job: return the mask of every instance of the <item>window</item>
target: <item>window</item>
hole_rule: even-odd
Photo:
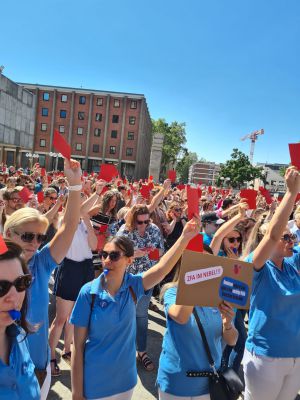
[[[60,133],[64,133],[65,131],[65,126],[63,125],[59,125],[59,131]]]
[[[47,124],[45,123],[41,123],[41,131],[47,131]]]
[[[85,113],[83,112],[78,112],[78,119],[80,120],[84,120],[85,118]]]
[[[133,148],[126,148],[126,156],[132,156],[133,154]]]
[[[93,147],[93,151],[94,153],[98,153],[99,151],[99,145],[98,144],[94,144]]]
[[[42,108],[42,116],[48,116],[48,108]]]
[[[94,132],[94,136],[100,137],[101,133],[101,129],[97,128],[95,128]]]
[[[132,100],[130,104],[130,108],[132,109],[136,109],[137,107],[137,101],[133,100]]]
[[[130,140],[134,140],[134,132],[128,132],[128,134],[127,139]]]
[[[62,94],[64,95],[61,95],[61,102],[66,103],[68,99],[68,96],[66,94]]]
[[[131,125],[135,125],[136,119],[136,117],[132,116],[130,116],[129,119],[129,124]]]
[[[86,104],[86,96],[80,96],[79,99],[79,104]]]
[[[100,113],[96,113],[95,118],[96,121],[102,121],[102,114]]]
[[[81,151],[82,149],[82,143],[76,143],[76,149],[77,151]]]
[[[114,106],[115,108],[119,108],[120,106],[120,100],[118,99],[114,99]]]
[[[60,110],[60,118],[66,118],[67,114],[67,111],[65,110]]]
[[[112,154],[116,154],[116,146],[110,146],[110,150],[109,153]]]
[[[40,147],[46,147],[46,140],[44,139],[40,139]]]
[[[44,92],[43,95],[43,101],[49,101],[50,97],[50,94],[46,92]]]
[[[40,166],[40,167],[44,168],[45,167],[46,157],[47,156],[39,154],[39,159],[38,159]]]
[[[116,130],[112,130],[111,133],[111,138],[117,138],[117,131]]]
[[[83,128],[82,127],[78,127],[77,130],[77,134],[79,135],[83,135]]]
[[[112,118],[112,123],[118,123],[119,121],[119,115],[113,115]]]
[[[97,106],[102,106],[103,104],[103,98],[97,98],[96,102]]]

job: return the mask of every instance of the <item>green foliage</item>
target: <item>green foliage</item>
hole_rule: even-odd
[[[197,153],[193,152],[187,152],[184,156],[178,163],[176,169],[178,177],[178,181],[179,180],[184,183],[187,183],[188,181],[189,170],[190,166],[198,161]]]
[[[249,157],[242,152],[235,148],[231,155],[231,159],[225,162],[225,164],[221,165],[221,169],[218,177],[216,182],[218,186],[222,185],[221,177],[230,178],[230,185],[234,188],[240,188],[245,182],[249,182],[257,178],[262,178],[263,176],[261,167],[254,167],[250,162]]]
[[[283,178],[285,175],[287,167],[280,167],[279,172],[279,173]]]
[[[186,138],[185,123],[180,123],[176,121],[170,123],[170,124],[165,121],[165,119],[161,119],[156,120],[152,120],[152,133],[160,133],[164,135],[164,139],[162,155],[161,168],[161,173],[165,178],[167,169],[172,166],[169,164],[175,163],[178,157],[181,152],[185,153],[188,151],[183,147],[186,142]]]

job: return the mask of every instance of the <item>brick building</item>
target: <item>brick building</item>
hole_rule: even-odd
[[[49,169],[54,169],[57,164],[61,170],[63,160],[58,158],[52,145],[54,130],[58,130],[71,145],[72,158],[76,159],[81,162],[82,168],[89,171],[98,171],[101,163],[115,163],[121,174],[135,179],[148,177],[148,172],[152,142],[151,125],[151,120],[144,95],[93,90],[21,83],[19,84],[36,95],[36,112],[35,137],[33,151],[39,154],[39,163]]]
[[[189,183],[209,185],[214,185],[219,173],[220,169],[220,165],[213,162],[201,162],[199,161],[191,166],[189,170]]]

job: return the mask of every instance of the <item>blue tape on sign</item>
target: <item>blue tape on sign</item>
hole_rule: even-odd
[[[219,297],[224,300],[241,306],[246,306],[249,290],[249,288],[247,284],[229,277],[224,277],[221,282],[219,289]]]

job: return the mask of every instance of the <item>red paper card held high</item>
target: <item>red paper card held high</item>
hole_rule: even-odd
[[[256,200],[257,192],[256,190],[248,189],[242,189],[240,193],[240,198],[242,199],[246,199],[247,202],[250,210],[251,208],[252,210],[256,209]]]
[[[289,149],[291,161],[291,164],[297,168],[299,171],[300,169],[300,143],[296,143],[294,144],[289,144]]]
[[[198,188],[193,188],[189,186],[187,186],[187,190],[188,210],[188,219],[190,220],[194,215],[199,216],[199,203]]]
[[[54,147],[56,151],[60,152],[63,156],[69,160],[70,160],[71,156],[71,148],[70,146],[62,135],[56,130],[54,131],[53,142],[53,147]]]

